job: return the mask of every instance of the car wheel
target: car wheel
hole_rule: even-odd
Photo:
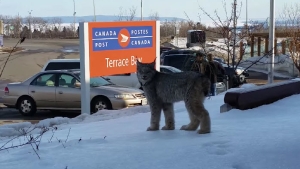
[[[23,97],[19,99],[18,105],[17,107],[20,113],[24,116],[32,116],[37,112],[35,103],[32,98],[28,97]]]
[[[245,83],[245,76],[241,75],[240,78],[240,82],[241,84]]]
[[[109,99],[102,97],[97,97],[99,98],[95,98],[92,103],[91,105],[92,113],[95,113],[99,111],[99,110],[108,109],[106,110],[111,110],[112,108],[111,101],[110,103]]]

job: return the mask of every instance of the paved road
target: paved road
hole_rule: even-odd
[[[18,122],[29,121],[33,123],[37,123],[39,121],[47,118],[51,118],[59,116],[64,117],[68,117],[70,118],[75,117],[80,114],[79,113],[69,112],[63,112],[54,114],[49,111],[38,111],[34,117],[24,117],[15,109],[1,108],[0,111],[0,125],[14,122]],[[267,83],[267,75],[263,73],[256,72],[250,71],[249,74],[250,74],[250,78],[247,81],[249,82],[247,83],[263,84]],[[274,78],[275,83],[276,82],[284,80],[287,80],[284,78],[277,78],[278,77]],[[1,89],[4,85],[5,86],[4,84],[0,84]],[[0,90],[0,94],[1,96],[1,92]]]
[[[65,117],[72,118],[77,116],[81,113],[79,112],[65,112],[53,113],[49,111],[38,111],[35,116],[31,117],[25,117],[21,115],[18,111],[19,110],[3,107],[5,108],[1,107],[0,110],[0,125],[11,123],[25,122],[25,121],[33,123],[37,123],[41,120],[49,118],[60,117]]]

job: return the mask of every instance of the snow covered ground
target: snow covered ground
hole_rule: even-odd
[[[1,169],[115,169],[222,169],[300,169],[300,154],[300,129],[299,124],[300,118],[299,111],[300,107],[299,103],[300,95],[295,95],[279,101],[273,104],[245,111],[235,110],[220,114],[220,107],[223,103],[224,92],[205,101],[205,105],[210,112],[212,125],[212,133],[200,135],[193,131],[179,131],[180,126],[188,123],[189,119],[182,102],[175,104],[176,127],[174,131],[161,131],[150,132],[145,130],[149,126],[150,115],[148,106],[137,107],[115,111],[101,111],[93,115],[81,115],[73,119],[63,118],[46,119],[40,122],[37,127],[57,126],[57,130],[53,132],[50,130],[43,135],[37,153],[40,157],[40,160],[30,145],[0,151],[0,159]],[[0,148],[15,146],[29,140],[21,137],[3,147],[5,143],[18,134],[21,128],[33,127],[30,123],[9,124],[0,127]],[[39,136],[40,129],[35,129],[32,137]],[[241,88],[255,87],[255,85],[247,84]],[[161,121],[163,126],[164,119],[163,115]],[[230,89],[234,91],[243,89]]]

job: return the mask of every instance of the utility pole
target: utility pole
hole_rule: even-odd
[[[143,0],[141,0],[141,21],[143,21]]]
[[[233,43],[233,50],[232,65],[234,69],[235,67],[235,56],[236,50],[235,52],[236,40],[236,20],[237,20],[236,16],[236,12],[237,0],[234,0],[234,5],[233,3],[234,7],[233,5],[234,9],[234,15],[233,22],[234,26],[233,24],[234,29],[233,27],[234,31],[233,36],[234,36]]]
[[[73,11],[73,15],[74,21],[73,22],[74,32],[73,30],[74,34],[74,37],[76,37],[76,27],[75,26],[76,20],[75,16],[76,18],[75,14],[76,16],[75,5],[75,0],[73,0],[74,9]]]
[[[247,37],[249,33],[248,28],[248,0],[246,0],[246,29]]]
[[[94,20],[96,23],[96,18],[95,5],[95,1],[93,0],[94,13]]]
[[[22,38],[20,33],[22,32],[20,32],[22,28],[21,23],[19,12],[18,13],[18,19],[17,20],[18,24],[17,22],[18,28],[18,37],[21,38]],[[23,34],[23,36],[24,36],[24,35]]]
[[[29,10],[31,11],[28,11],[29,15],[29,27],[30,39],[32,39],[32,32],[31,27],[32,15],[31,15],[33,10]]]
[[[268,83],[273,83],[274,73],[274,58],[275,52],[274,47],[276,44],[274,43],[275,35],[275,0],[270,0],[270,9],[269,26],[269,49],[271,50],[271,54],[269,67],[268,78]]]

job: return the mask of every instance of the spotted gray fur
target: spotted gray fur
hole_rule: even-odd
[[[175,130],[174,108],[173,104],[180,101],[184,101],[190,119],[190,123],[182,126],[180,130],[197,130],[200,124],[199,134],[211,133],[211,122],[209,114],[207,110],[205,109],[204,104],[205,97],[208,95],[210,87],[210,83],[209,79],[198,73],[190,71],[181,72],[177,73],[164,73],[156,71],[155,66],[155,61],[151,63],[142,63],[137,60],[137,75],[138,79],[141,84],[150,107],[151,112],[151,116],[150,125],[146,131],[154,131],[159,130],[160,124],[161,111],[162,109],[164,114],[165,120],[165,125],[160,129],[165,130]]]

